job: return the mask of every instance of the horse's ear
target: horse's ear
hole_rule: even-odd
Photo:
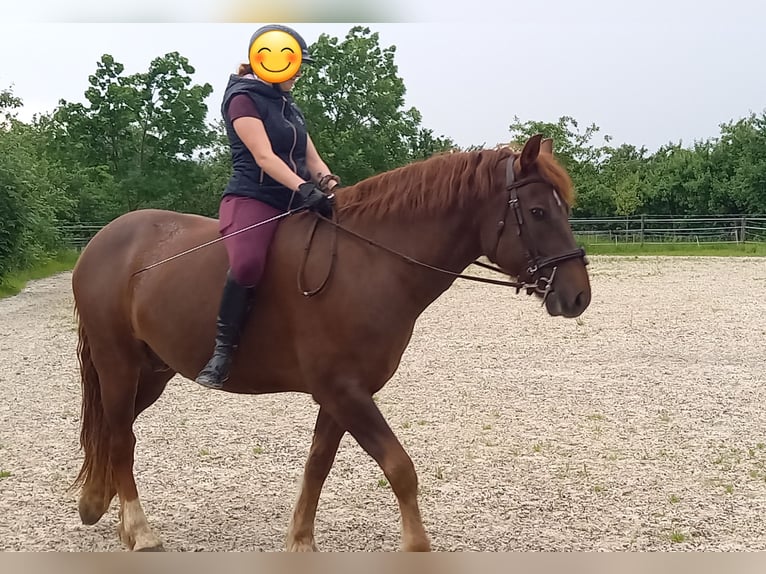
[[[552,138],[546,138],[541,141],[541,153],[545,153],[549,155],[553,155],[553,142]]]
[[[530,168],[534,163],[540,153],[542,134],[536,134],[527,141],[522,151],[520,158],[520,166],[522,172]]]

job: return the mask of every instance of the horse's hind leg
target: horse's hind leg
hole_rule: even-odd
[[[317,551],[314,537],[314,523],[318,502],[322,488],[332,466],[341,439],[345,431],[338,425],[327,411],[322,406],[318,414],[314,432],[314,436],[308,458],[305,467],[302,487],[296,504],[288,531],[286,543],[287,551]]]
[[[402,549],[406,551],[431,551],[430,542],[423,526],[417,498],[418,479],[412,461],[394,434],[368,392],[356,385],[340,383],[327,388],[321,397],[317,397],[318,403],[331,414],[337,423],[351,434],[365,451],[376,460],[389,482],[398,500],[402,521]]]
[[[154,370],[145,362],[140,369],[132,416],[129,423],[125,417],[120,416],[120,425],[123,430],[119,435],[120,439],[115,442],[113,436],[113,470],[116,482],[122,487],[120,493],[120,524],[118,529],[120,538],[128,547],[135,551],[164,551],[161,539],[150,527],[139,498],[133,472],[135,445],[135,436],[133,432],[133,423],[140,413],[153,404],[163,392],[168,381],[175,373],[168,370]]]
[[[138,411],[149,406],[160,395],[169,376],[165,373],[154,373],[141,366],[140,354],[136,353],[135,361],[113,357],[109,364],[108,378],[104,377],[101,387],[103,407],[110,434],[109,454],[112,477],[120,503],[118,534],[122,542],[131,550],[162,550],[162,542],[156,533],[150,528],[139,498],[133,472],[134,452],[136,441],[133,426]],[[123,352],[127,351],[123,345]]]
[[[89,474],[82,487],[78,508],[81,519],[84,524],[91,525],[97,523],[110,506],[112,500],[117,493],[112,474],[111,464],[105,464],[101,466],[94,465],[94,471]],[[153,371],[146,364],[141,371],[135,403],[134,418],[156,401],[164,390],[167,382],[175,373],[169,370],[161,371]],[[109,459],[110,441],[107,440],[105,458]]]

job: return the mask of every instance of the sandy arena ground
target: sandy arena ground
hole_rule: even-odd
[[[580,320],[549,318],[534,300],[502,287],[459,281],[425,313],[396,376],[378,395],[379,405],[415,462],[421,485],[421,509],[435,551],[580,550],[766,550],[766,377],[766,261],[762,259],[590,258],[594,301]],[[137,422],[136,473],[144,508],[168,550],[281,551],[318,407],[305,395],[243,397],[207,390],[176,376],[163,395]],[[81,462],[78,443],[80,396],[69,273],[31,283],[23,293],[0,303],[0,550],[123,550],[116,536],[117,502],[94,528],[79,524],[76,492],[66,491]],[[322,550],[386,551],[399,549],[399,507],[379,468],[347,434],[323,493],[317,519],[317,542]]]

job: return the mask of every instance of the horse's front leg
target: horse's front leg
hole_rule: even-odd
[[[312,444],[305,467],[302,487],[294,509],[286,540],[287,551],[317,551],[314,537],[314,524],[318,502],[322,488],[334,461],[340,441],[345,431],[338,425],[324,408],[320,407],[316,422]]]
[[[359,444],[380,466],[397,498],[401,514],[402,524],[402,550],[407,551],[431,551],[430,542],[423,526],[417,498],[418,480],[412,461],[396,437],[372,398],[370,393],[355,383],[336,382],[330,385],[316,398],[322,407],[328,411],[339,425],[353,436]]]

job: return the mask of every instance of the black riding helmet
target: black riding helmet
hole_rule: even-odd
[[[248,47],[248,53],[257,37],[266,32],[276,30],[284,32],[292,36],[296,40],[300,47],[301,50],[302,62],[313,63],[314,61],[310,54],[306,43],[302,36],[296,31],[288,26],[278,25],[274,25],[267,25],[262,27],[255,31],[251,37]]]

